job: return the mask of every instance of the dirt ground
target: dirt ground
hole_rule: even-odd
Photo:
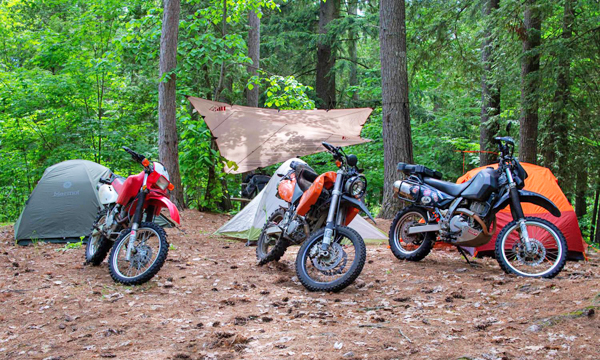
[[[60,250],[64,245],[39,244],[26,247],[14,246],[11,227],[0,227],[0,357],[19,359],[76,359],[99,358],[139,359],[398,359],[408,358],[423,359],[600,359],[600,277],[598,253],[591,253],[589,262],[569,262],[562,273],[553,280],[529,279],[505,275],[493,259],[477,260],[479,266],[471,267],[453,251],[436,251],[420,263],[399,262],[385,245],[368,245],[367,263],[357,282],[338,294],[308,293],[296,279],[293,264],[297,248],[290,249],[281,262],[260,268],[255,265],[255,248],[244,247],[244,243],[211,235],[226,220],[227,216],[187,211],[183,213],[183,230],[169,229],[169,239],[173,246],[165,266],[151,282],[137,287],[126,287],[113,283],[105,263],[98,267],[83,266],[84,249]]]

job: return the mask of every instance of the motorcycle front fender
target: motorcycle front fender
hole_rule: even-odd
[[[523,190],[518,190],[519,196],[521,203],[531,203],[538,206],[542,207],[551,213],[554,217],[560,217],[561,213],[554,203],[543,195],[534,192]],[[508,193],[497,200],[492,209],[492,211],[494,214],[503,209],[510,204],[510,193]]]
[[[341,199],[341,203],[345,202],[349,202],[350,203],[355,207],[362,211],[372,220],[375,225],[377,223],[376,222],[366,206],[363,202],[359,200],[346,195],[342,195]]]
[[[178,224],[180,224],[180,217],[179,212],[175,204],[165,197],[155,197],[148,201],[148,205],[154,205],[156,208],[156,213],[160,213],[161,208],[168,208],[171,219]]]

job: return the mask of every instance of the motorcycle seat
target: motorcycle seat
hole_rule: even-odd
[[[459,196],[470,184],[471,180],[461,184],[457,184],[450,182],[440,180],[433,178],[426,177],[423,181],[428,185],[433,187],[445,193],[455,197]]]
[[[298,185],[303,192],[307,191],[319,175],[309,166],[305,164],[297,164],[295,167],[295,173]]]

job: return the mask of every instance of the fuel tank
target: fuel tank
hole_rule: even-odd
[[[500,175],[498,171],[492,168],[486,168],[478,173],[473,179],[467,188],[462,192],[460,196],[466,199],[480,201],[486,201],[490,197],[492,193],[498,189],[498,179]]]

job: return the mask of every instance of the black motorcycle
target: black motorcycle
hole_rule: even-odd
[[[562,216],[559,209],[547,198],[539,194],[524,190],[524,181],[528,175],[514,155],[514,140],[510,137],[498,137],[494,139],[500,151],[498,168],[487,167],[462,185],[440,180],[443,174],[421,165],[398,164],[398,171],[402,171],[409,178],[394,183],[394,191],[400,199],[413,203],[396,214],[389,233],[389,244],[394,255],[400,260],[419,261],[428,255],[437,240],[458,246],[477,247],[488,243],[496,230],[496,213],[509,205],[514,220],[502,228],[495,243],[495,256],[503,271],[523,276],[551,278],[558,274],[566,263],[567,245],[564,235],[555,225],[546,220],[534,217],[524,217],[521,202],[531,203],[543,207],[556,217]]]

